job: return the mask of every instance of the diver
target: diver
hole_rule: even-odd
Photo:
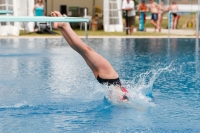
[[[84,43],[71,28],[69,23],[60,22],[56,22],[58,26],[58,28],[61,32],[66,40],[70,46],[82,56],[87,64],[91,69],[95,77],[98,81],[100,83],[104,85],[110,86],[113,85],[115,89],[119,92],[120,100],[124,101],[128,101],[129,98],[128,98],[127,94],[128,92],[126,88],[122,86],[121,82],[120,81],[118,73],[117,73],[109,62],[103,57],[97,53]],[[62,17],[62,16],[59,11],[55,11],[51,13],[51,16],[56,17]]]

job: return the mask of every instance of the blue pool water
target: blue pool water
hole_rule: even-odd
[[[106,97],[108,94],[108,88],[98,83],[82,58],[74,51],[69,46],[69,45],[60,39],[0,39],[0,132],[5,133],[12,133],[43,132],[47,133],[58,132],[94,132],[98,133],[111,132],[147,132],[158,133],[163,132],[167,133],[174,132],[192,132],[200,132],[200,63],[199,46],[194,39],[171,39],[171,44],[167,44],[167,39],[94,39],[84,40],[88,45],[107,59],[113,66],[119,74],[123,83],[129,90],[131,99],[129,103],[122,103],[108,100]]]

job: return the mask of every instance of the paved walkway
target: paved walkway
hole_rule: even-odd
[[[195,35],[196,34],[196,30],[188,29],[178,29],[172,30],[171,28],[170,33],[170,34],[177,35]],[[164,33],[168,35],[168,29],[163,29],[162,28],[161,33]],[[146,32],[154,32],[154,29],[150,28],[148,28],[147,27]]]

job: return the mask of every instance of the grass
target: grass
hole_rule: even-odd
[[[103,30],[93,31],[89,30],[91,31],[88,31],[88,35],[91,36],[127,36],[126,33],[127,32],[104,32]],[[38,34],[34,32],[26,33],[25,35],[24,31],[20,31],[20,36],[61,36],[61,35],[60,31],[56,30],[52,30],[58,34],[53,35],[55,34]],[[135,32],[133,36],[135,35],[136,36],[162,36],[167,35],[162,33],[157,33],[141,32]],[[80,36],[85,36],[85,31],[76,29],[74,30],[77,35]],[[130,34],[129,36],[131,36]]]
[[[180,20],[179,18],[178,29],[182,29],[182,26],[185,24],[186,20],[191,20],[191,17],[194,17],[194,19],[196,14],[191,13],[193,14],[189,15],[181,15]],[[163,19],[162,24],[162,28],[166,29],[168,26],[168,19],[167,19]],[[147,20],[145,24],[145,27],[148,28],[153,28],[152,23],[151,25],[150,20]],[[140,26],[139,25],[139,21],[137,18],[136,23],[136,27]],[[167,17],[167,14],[165,14],[164,17],[165,18]],[[189,28],[192,29],[196,29],[194,28]]]
[[[127,32],[104,32],[103,30],[99,30],[97,31],[89,31],[88,34],[94,36],[127,36],[126,33]],[[163,36],[167,34],[157,33],[142,32],[135,32],[132,36],[133,36],[136,35],[134,36]],[[83,36],[85,35],[85,32],[84,31],[76,30],[75,31],[78,35]],[[131,35],[129,35],[130,37]]]
[[[92,30],[88,31],[88,35],[91,36],[126,36],[125,30],[124,32],[104,32],[103,30],[91,31]],[[38,34],[34,32],[28,33],[24,33],[24,31],[20,31],[20,36],[61,36],[61,32],[60,34],[59,30],[52,30],[58,34],[53,35],[51,34]],[[166,36],[166,34],[164,33],[159,33],[143,32],[135,32],[133,36]],[[195,17],[195,15],[193,14],[189,15],[181,15],[181,18],[179,20],[179,24],[178,28],[181,29],[182,29],[182,25],[184,24],[186,20],[190,20],[191,19],[191,15]],[[85,36],[85,31],[77,29],[74,29],[74,31],[75,31],[77,35],[81,36]],[[145,27],[146,28],[153,28],[152,23],[151,25],[150,20],[146,20]],[[165,29],[165,27],[166,29],[168,25],[168,21],[167,19],[163,19],[162,27]],[[139,25],[139,21],[137,18],[136,21],[135,27],[138,27]],[[194,29],[194,30],[196,29],[192,28],[190,29]]]

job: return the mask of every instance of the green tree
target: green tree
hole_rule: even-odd
[[[138,0],[133,0],[135,4],[136,7],[138,4]]]

